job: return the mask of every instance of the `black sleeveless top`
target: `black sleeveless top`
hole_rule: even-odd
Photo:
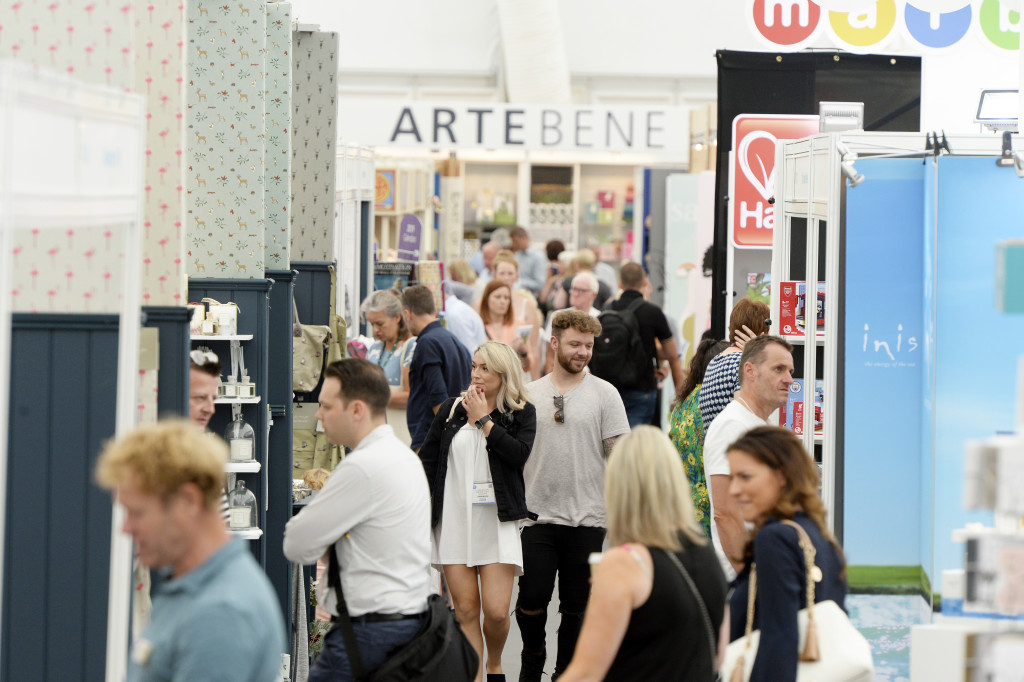
[[[708,636],[699,604],[681,574],[664,550],[649,547],[653,562],[653,584],[651,593],[646,602],[633,611],[625,636],[605,679],[611,681],[706,682],[715,679],[714,661],[709,659]],[[712,637],[717,648],[718,634],[723,619],[727,585],[711,543],[699,546],[686,538],[682,538],[684,550],[676,555],[688,571],[704,601],[711,619]]]

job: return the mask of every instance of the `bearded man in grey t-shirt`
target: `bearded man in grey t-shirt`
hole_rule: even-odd
[[[579,310],[564,310],[553,316],[551,345],[556,361],[553,372],[527,386],[537,408],[537,431],[531,455],[524,469],[527,507],[539,516],[536,522],[524,528],[521,536],[524,574],[520,577],[516,616],[523,642],[520,681],[539,682],[546,659],[545,632],[547,609],[552,596],[556,574],[559,580],[559,610],[561,615],[554,677],[560,675],[572,659],[590,590],[588,556],[601,550],[605,534],[604,476],[606,460],[617,438],[630,430],[620,393],[609,383],[584,371],[592,355],[595,336],[602,331],[597,319]]]

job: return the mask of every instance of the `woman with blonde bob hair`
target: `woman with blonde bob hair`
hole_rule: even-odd
[[[461,627],[480,656],[481,666],[476,679],[480,681],[485,668],[489,679],[502,679],[501,656],[510,627],[510,603],[515,576],[523,574],[523,560],[519,532],[522,520],[538,518],[527,510],[523,469],[532,449],[536,428],[536,411],[525,388],[519,355],[506,343],[488,341],[477,348],[472,360],[471,383],[464,393],[441,404],[419,453],[430,485],[432,504],[433,551],[432,564],[444,573]]]
[[[712,546],[705,539],[696,520],[687,480],[676,450],[663,431],[644,424],[618,440],[609,458],[605,480],[609,549],[604,555],[594,574],[590,600],[572,662],[559,679],[563,682],[579,680],[709,680],[715,677],[719,661],[718,650],[724,651],[722,624],[725,619],[726,583]]]

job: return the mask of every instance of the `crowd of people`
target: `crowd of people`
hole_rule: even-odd
[[[590,265],[567,277],[550,266],[558,249],[530,253],[528,236],[519,227],[510,234],[511,255],[493,247],[482,249],[479,275],[463,263],[452,268],[464,288],[450,294],[482,323],[471,343],[441,323],[433,293],[423,286],[373,293],[361,309],[377,340],[365,359],[344,359],[326,367],[317,416],[330,442],[349,449],[321,489],[286,525],[283,547],[288,560],[307,565],[324,558],[341,582],[319,581],[319,601],[333,621],[308,680],[354,680],[348,649],[357,645],[365,670],[374,670],[423,629],[438,571],[462,631],[480,658],[475,680],[504,681],[501,659],[514,614],[522,640],[519,680],[538,682],[548,664],[547,619],[557,580],[559,619],[553,680],[714,680],[729,642],[742,636],[749,618],[762,633],[749,680],[795,680],[799,650],[797,616],[806,599],[806,560],[793,521],[811,538],[821,576],[813,598],[843,604],[846,589],[843,552],[826,525],[818,467],[793,433],[765,421],[786,400],[794,369],[791,345],[771,334],[767,307],[744,299],[733,312],[728,340],[702,339],[685,370],[664,313],[643,299],[646,279],[638,264],[622,265],[618,283],[623,293],[600,309],[601,279]],[[231,541],[222,518],[224,444],[207,433],[220,366],[193,353],[189,423],[170,421],[140,428],[107,446],[97,465],[97,481],[117,494],[142,565],[169,571],[156,579],[151,620],[133,645],[129,679],[279,680],[285,624],[268,582],[241,540]],[[648,362],[633,385],[617,386],[589,370],[606,311],[634,311]],[[671,375],[677,396],[664,430],[652,426],[657,383]],[[348,642],[336,619],[347,611],[356,640]],[[537,311],[551,310],[546,326]],[[756,573],[756,599],[748,601]]]

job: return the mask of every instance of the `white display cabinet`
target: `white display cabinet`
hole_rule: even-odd
[[[0,515],[0,527],[6,535],[7,445],[10,378],[13,250],[16,230],[99,229],[112,225],[122,226],[121,262],[122,276],[116,404],[116,434],[124,434],[136,425],[140,302],[141,234],[144,180],[143,169],[145,98],[114,88],[93,85],[21,63],[2,61],[0,65],[0,293],[0,435]],[[131,539],[120,531],[123,521],[123,511],[115,504],[112,513],[106,668],[108,679],[122,679],[126,669],[130,596]],[[3,546],[0,542],[0,573],[4,565]],[[42,273],[42,277],[54,277],[55,286],[58,273]],[[1,574],[0,586],[7,583]]]
[[[804,380],[805,404],[816,379],[823,379],[824,401],[827,416],[835,413],[839,309],[825,304],[823,334],[811,315],[806,315],[802,333],[780,329],[780,281],[804,281],[808,298],[817,291],[816,282],[825,282],[825,301],[837,300],[839,271],[839,244],[838,233],[841,217],[842,176],[836,135],[820,135],[793,142],[779,142],[776,154],[775,221],[771,254],[771,333],[779,335],[795,346],[794,359],[802,361],[795,368],[795,377]],[[836,428],[830,428],[826,417],[821,434],[815,434],[815,409],[803,409],[802,439],[806,449],[822,466],[822,495],[827,510],[836,509]],[[835,515],[830,513],[829,520],[834,532]]]
[[[624,217],[629,186],[633,187],[635,215],[640,215],[643,192],[643,168],[617,155],[595,154],[592,160],[585,160],[579,155],[539,154],[512,155],[496,152],[486,155],[465,153],[461,164],[464,192],[463,236],[468,239],[487,237],[497,227],[523,226],[530,232],[532,244],[538,248],[551,239],[561,239],[569,250],[594,246],[602,248],[601,259],[617,264],[622,255],[617,245],[628,240],[631,230],[643,231],[635,220],[627,221]],[[609,207],[595,210],[592,204],[600,204],[602,197]]]
[[[374,148],[347,144],[339,141],[337,145],[337,166],[335,203],[336,207],[335,217],[334,260],[338,265],[338,284],[336,294],[335,308],[350,326],[359,319],[358,306],[372,288],[372,251],[374,235],[371,230],[374,223],[375,171],[375,153]]]

